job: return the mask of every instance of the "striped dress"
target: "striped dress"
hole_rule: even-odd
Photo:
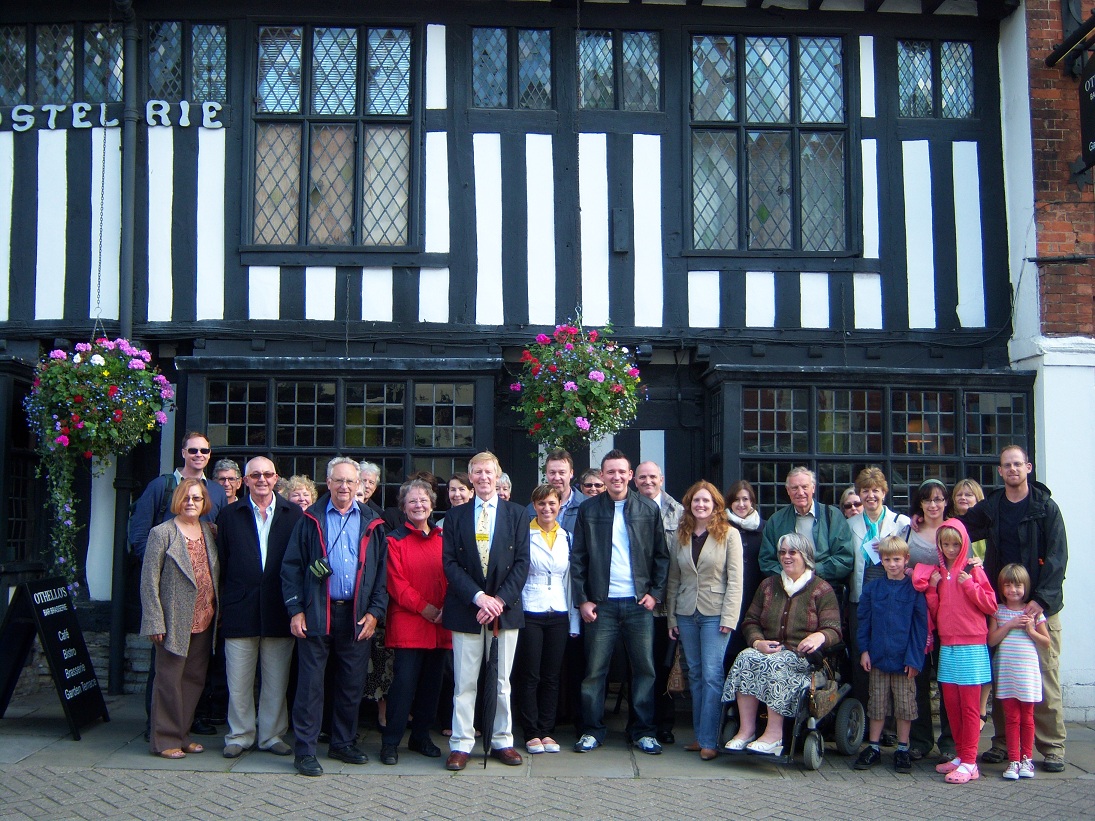
[[[1024,630],[1014,629],[1009,631],[996,649],[993,662],[994,670],[995,694],[997,698],[1014,698],[1022,702],[1039,703],[1042,699],[1042,687],[1037,647]],[[1023,613],[1000,604],[994,616],[999,627]],[[1045,621],[1044,615],[1039,618],[1039,623]]]

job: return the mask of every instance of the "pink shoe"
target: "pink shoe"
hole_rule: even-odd
[[[958,769],[961,763],[961,759],[957,758],[951,759],[953,760],[936,765],[935,769],[937,773],[944,774],[948,774]]]
[[[958,784],[963,784],[979,778],[979,771],[976,764],[964,764],[946,775],[945,780],[947,783]]]

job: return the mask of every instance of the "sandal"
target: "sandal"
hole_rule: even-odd
[[[195,742],[191,742],[185,747],[185,752],[191,754],[198,754],[204,752],[204,747],[200,744]]]
[[[157,754],[159,757],[172,760],[182,759],[186,757],[186,753],[180,748],[172,748],[161,751]]]

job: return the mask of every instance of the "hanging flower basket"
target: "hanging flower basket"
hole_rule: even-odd
[[[629,350],[607,337],[611,329],[585,331],[580,325],[565,324],[557,326],[553,335],[539,334],[521,355],[522,369],[518,379],[509,388],[518,398],[514,408],[521,416],[529,437],[539,445],[573,447],[616,433],[636,417],[640,373]]]
[[[76,550],[76,536],[84,525],[77,524],[72,487],[76,465],[92,459],[97,474],[106,468],[112,455],[124,455],[137,445],[151,441],[152,436],[167,420],[166,412],[172,410],[174,394],[166,378],[151,364],[151,353],[133,346],[128,340],[100,338],[91,343],[77,343],[74,355],[55,349],[39,362],[32,388],[24,403],[31,431],[36,435],[39,460],[38,475],[46,474],[48,492],[46,505],[52,517],[53,571],[67,579],[71,590],[77,588],[80,571]]]

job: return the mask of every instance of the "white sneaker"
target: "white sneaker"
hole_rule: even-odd
[[[580,753],[586,753],[600,746],[600,742],[596,738],[588,734],[584,734],[574,746],[574,751]]]
[[[1035,778],[1035,770],[1033,762],[1029,757],[1024,757],[1019,764],[1018,773],[1018,778]]]
[[[1007,780],[1018,780],[1020,776],[1020,762],[1015,761],[1011,761],[1001,776]]]

